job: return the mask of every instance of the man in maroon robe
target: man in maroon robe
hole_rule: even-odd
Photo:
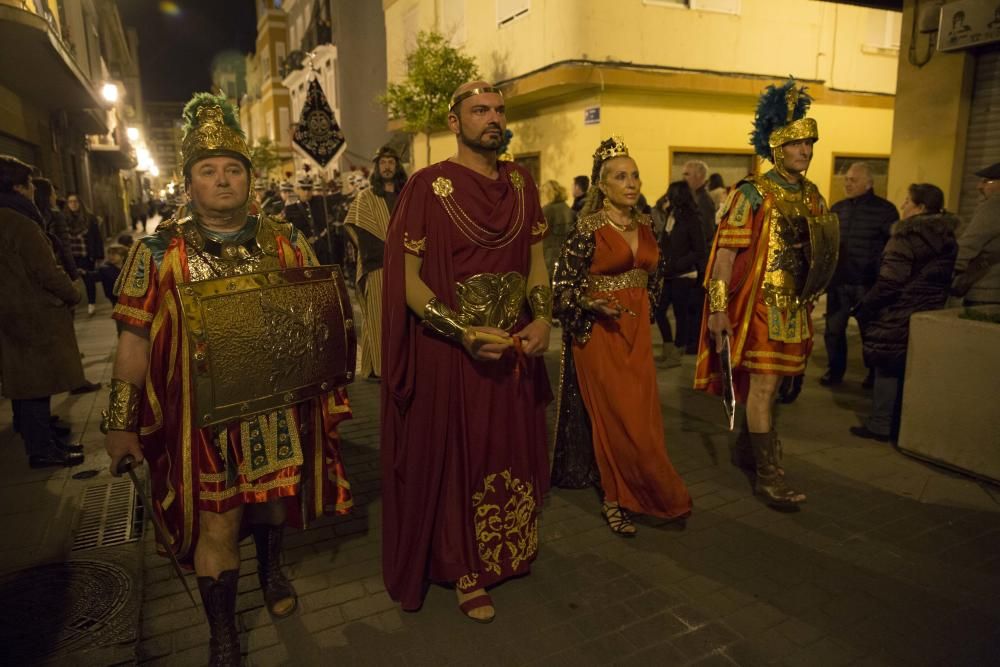
[[[548,347],[551,324],[551,293],[541,242],[548,230],[531,175],[517,164],[496,160],[506,125],[503,95],[489,83],[478,81],[462,85],[454,95],[447,123],[457,138],[457,155],[415,173],[403,190],[391,220],[386,241],[383,310],[382,458],[383,488],[383,574],[387,590],[407,611],[420,608],[429,582],[455,586],[461,611],[474,620],[489,623],[495,612],[486,587],[527,572],[538,548],[537,516],[549,482],[544,411],[552,395],[541,356]]]

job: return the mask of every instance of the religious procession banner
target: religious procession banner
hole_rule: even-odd
[[[293,145],[322,168],[337,157],[346,146],[346,140],[318,80],[314,77],[310,81],[306,99],[300,117],[293,134]]]

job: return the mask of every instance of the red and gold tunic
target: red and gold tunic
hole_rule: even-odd
[[[491,179],[448,160],[420,170],[407,182],[390,222],[386,244],[383,308],[382,457],[383,535],[383,576],[388,594],[407,610],[420,608],[428,581],[454,582],[464,591],[487,586],[527,573],[538,549],[538,515],[548,484],[545,411],[551,392],[542,357],[519,358],[512,349],[497,361],[476,361],[459,345],[427,329],[405,302],[404,257],[408,254],[422,258],[420,276],[437,298],[462,315],[483,315],[487,323],[516,334],[532,321],[524,295],[532,245],[541,242],[548,231],[529,172],[512,163],[500,163],[498,178]]]
[[[340,456],[337,423],[351,417],[346,391],[336,390],[296,405],[224,424],[200,428],[193,423],[194,400],[188,336],[176,286],[182,283],[288,267],[317,265],[311,248],[292,226],[252,215],[243,229],[231,235],[212,235],[204,230],[190,217],[163,223],[154,234],[141,239],[132,247],[116,287],[120,297],[112,316],[124,324],[148,332],[150,343],[149,363],[140,411],[140,440],[151,467],[152,500],[171,536],[175,553],[183,562],[191,560],[198,536],[198,511],[224,512],[244,503],[262,503],[285,497],[290,524],[301,526],[324,513],[346,513],[353,503]],[[211,252],[224,242],[241,250],[227,261]]]
[[[791,185],[773,170],[767,174],[746,179],[734,189],[724,206],[705,275],[710,279],[718,249],[723,248],[737,251],[730,280],[728,313],[734,334],[731,350],[735,393],[738,401],[745,402],[749,387],[750,374],[798,375],[803,373],[813,344],[811,304],[800,304],[792,295],[804,281],[809,269],[809,234],[804,219],[787,214],[792,210],[814,216],[826,213],[826,204],[813,183],[804,179],[800,185]],[[722,377],[720,361],[707,325],[710,309],[706,300],[702,321],[694,387],[713,394],[722,395]]]

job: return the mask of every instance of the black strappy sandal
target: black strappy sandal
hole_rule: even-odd
[[[612,532],[622,537],[630,538],[635,536],[637,532],[635,525],[631,520],[626,510],[624,510],[618,505],[610,505],[604,502],[601,513]]]

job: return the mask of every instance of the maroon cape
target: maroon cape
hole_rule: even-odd
[[[452,162],[441,162],[417,172],[406,184],[390,222],[385,251],[383,304],[382,461],[383,523],[383,576],[388,593],[407,610],[420,608],[428,582],[457,583],[464,589],[486,586],[526,572],[538,549],[537,515],[549,483],[545,430],[545,408],[552,396],[542,358],[527,359],[521,368],[512,350],[497,362],[475,362],[460,346],[426,329],[405,303],[404,254],[422,256],[421,277],[440,300],[457,310],[455,283],[476,274],[518,272],[528,276],[531,244],[541,241],[547,231],[534,183],[526,170],[511,163],[501,163],[499,177],[494,181]],[[481,228],[503,232],[522,220],[522,228],[502,247],[488,249],[470,239],[450,216],[464,214]],[[432,186],[442,191],[443,178],[451,184],[450,214]],[[513,333],[531,321],[526,305]]]

